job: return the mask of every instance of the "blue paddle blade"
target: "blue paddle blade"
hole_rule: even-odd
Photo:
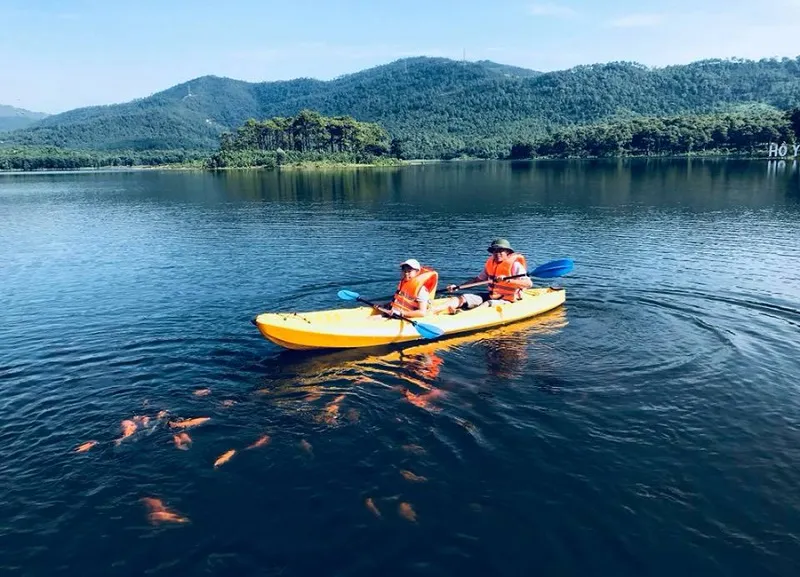
[[[432,325],[417,322],[415,325],[416,330],[418,331],[420,335],[427,339],[435,338],[443,335],[445,331],[439,327]]]
[[[536,268],[530,275],[531,276],[539,278],[553,278],[562,276],[572,271],[574,264],[572,260],[568,259],[558,259],[544,264]]]
[[[347,290],[341,290],[336,294],[340,299],[353,301],[358,299],[360,295],[355,292]]]

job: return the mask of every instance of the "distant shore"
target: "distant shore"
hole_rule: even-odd
[[[368,163],[346,163],[307,161],[285,164],[274,168],[257,166],[251,167],[241,167],[209,168],[202,164],[192,163],[182,163],[151,165],[112,166],[68,168],[45,168],[26,170],[21,169],[7,170],[0,170],[0,174],[21,174],[74,172],[118,172],[141,171],[187,171],[210,172],[251,171],[294,171],[307,170],[311,171],[337,169],[390,168],[413,165],[434,164],[452,161],[433,159],[417,159],[405,160],[395,159],[395,162]],[[487,160],[485,159],[464,159],[468,160]]]
[[[492,162],[511,163],[543,161],[591,161],[638,160],[646,159],[658,160],[748,160],[798,162],[800,157],[770,157],[765,154],[759,155],[728,153],[705,153],[699,152],[685,155],[629,155],[594,157],[577,156],[573,157],[540,157],[509,159],[492,159],[463,157],[450,159],[393,159],[393,162],[367,163],[359,163],[306,161],[284,164],[273,168],[263,166],[210,168],[198,162],[146,165],[64,168],[52,168],[0,170],[0,175],[14,174],[77,173],[156,171],[236,172],[243,171],[319,171],[361,169],[394,168],[406,166],[468,162]]]

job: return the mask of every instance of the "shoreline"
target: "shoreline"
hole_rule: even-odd
[[[772,157],[764,155],[742,155],[726,153],[693,154],[656,156],[652,155],[627,155],[600,157],[537,157],[513,159],[458,158],[450,159],[400,159],[391,163],[342,163],[318,161],[311,161],[287,164],[271,168],[262,166],[242,167],[208,168],[202,165],[185,163],[175,164],[119,166],[65,168],[45,168],[30,170],[19,169],[7,170],[0,170],[0,175],[13,174],[93,173],[106,172],[170,171],[224,172],[233,171],[315,171],[353,169],[397,168],[401,167],[464,162],[503,162],[512,163],[546,161],[594,161],[647,160],[740,160],[783,162],[800,162],[800,156]]]

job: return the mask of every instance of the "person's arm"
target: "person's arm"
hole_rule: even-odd
[[[524,276],[507,280],[506,282],[519,288],[524,289],[532,287],[532,282],[529,276]],[[515,262],[512,268],[510,277],[520,274],[524,274],[527,272],[520,262]],[[502,278],[497,280],[503,280]]]
[[[373,305],[373,308],[378,311],[389,317],[393,316],[392,309],[391,311],[392,306],[391,302],[383,306],[377,305]]]
[[[461,283],[461,285],[464,285],[479,282],[483,282],[489,280],[486,272],[484,268],[479,275]],[[453,292],[456,288],[458,285],[451,284],[446,287],[447,292]]]

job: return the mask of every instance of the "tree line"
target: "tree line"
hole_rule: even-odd
[[[349,116],[326,117],[315,111],[304,109],[294,117],[275,117],[261,121],[250,119],[234,132],[226,132],[221,135],[219,150],[208,159],[207,166],[212,169],[221,168],[262,166],[271,168],[284,163],[293,163],[305,161],[330,161],[348,163],[373,163],[379,158],[389,156],[392,149],[387,131],[378,124],[358,121]]]
[[[55,147],[19,146],[0,147],[0,170],[17,170],[24,171],[47,170],[72,170],[90,168],[99,168],[145,166],[159,166],[197,162],[205,158],[205,153],[197,151],[177,150],[160,150],[109,152],[66,149]]]
[[[540,139],[532,141],[518,141],[512,145],[508,157],[512,159],[539,157],[591,157],[680,155],[717,153],[756,156],[766,155],[770,143],[800,141],[800,107],[784,112],[756,107],[749,112],[638,118],[557,130]]]

